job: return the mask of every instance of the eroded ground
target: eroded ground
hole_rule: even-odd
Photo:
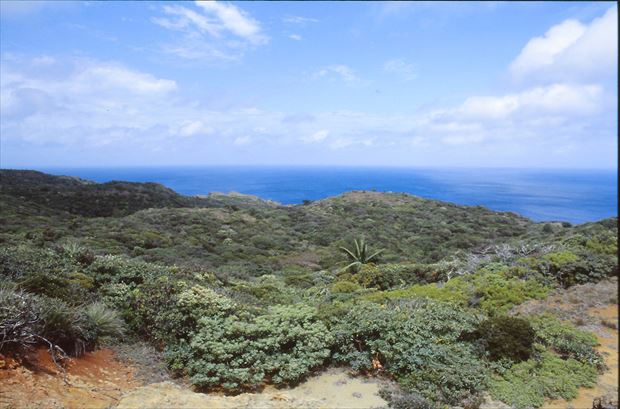
[[[111,349],[103,349],[72,360],[66,365],[66,384],[63,373],[55,366],[46,349],[40,349],[27,358],[30,363],[20,363],[11,359],[2,358],[0,373],[0,407],[14,409],[38,408],[99,409],[115,407],[119,409],[204,408],[292,409],[297,408],[352,408],[367,409],[385,406],[386,402],[378,396],[380,381],[372,378],[352,377],[344,369],[331,369],[311,378],[294,388],[280,389],[268,386],[260,393],[246,393],[235,396],[196,393],[187,386],[168,381],[152,383],[143,382],[144,376],[139,376],[140,368],[120,362]]]
[[[54,363],[46,349],[42,348],[37,350],[21,362],[6,358],[0,358],[0,407],[14,409],[53,408],[82,409],[102,409],[116,405],[123,394],[143,384],[133,377],[133,369],[115,359],[113,351],[109,349],[102,349],[71,360],[66,365],[66,377]]]

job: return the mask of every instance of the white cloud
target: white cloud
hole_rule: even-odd
[[[346,65],[339,64],[337,65],[331,65],[317,71],[314,75],[315,78],[319,78],[323,77],[328,78],[332,78],[336,77],[342,80],[346,83],[350,85],[358,84],[362,81],[355,73],[355,71]]]
[[[288,23],[302,25],[304,25],[308,23],[315,23],[320,21],[317,19],[299,16],[289,16],[282,19],[283,22]]]
[[[532,88],[521,92],[498,97],[488,96],[478,96],[467,98],[457,111],[461,116],[474,118],[495,119],[507,118],[520,113],[539,116],[553,114],[574,115],[578,116],[595,114],[602,107],[602,90],[600,86],[594,85],[578,85],[554,84],[549,86]]]
[[[197,135],[208,135],[214,132],[213,128],[206,126],[203,122],[199,120],[193,121],[187,121],[179,128],[178,133],[179,135],[187,137],[191,137]]]
[[[467,145],[476,144],[481,142],[485,139],[483,135],[479,134],[474,135],[452,135],[443,137],[441,140],[444,144],[451,145]]]
[[[249,136],[242,136],[234,139],[233,143],[235,144],[233,145],[241,146],[249,144],[252,140]]]
[[[239,8],[232,4],[215,1],[196,1],[197,5],[202,8],[207,16],[216,18],[217,22],[216,26],[222,30],[226,30],[254,44],[262,44],[267,42],[268,38],[263,34],[259,23],[245,12]]]
[[[154,17],[150,21],[166,29],[183,32],[185,36],[178,41],[162,45],[162,51],[187,59],[218,60],[232,60],[240,58],[243,52],[247,48],[266,44],[270,39],[263,31],[259,22],[234,4],[212,1],[195,1],[195,9],[177,5],[166,5],[161,8],[166,16]]]
[[[607,140],[616,130],[615,115],[616,99],[609,96],[600,84],[557,83],[531,87],[503,94],[471,96],[455,106],[432,110],[409,111],[396,114],[341,111],[302,113],[267,111],[252,107],[235,106],[225,109],[210,109],[199,102],[182,98],[176,82],[113,62],[80,59],[62,60],[50,55],[49,64],[40,64],[41,58],[6,57],[1,60],[0,102],[2,143],[18,141],[32,145],[50,145],[83,149],[100,146],[122,150],[129,146],[143,153],[158,148],[163,152],[184,148],[187,155],[213,151],[219,147],[250,145],[259,151],[286,152],[287,146],[302,146],[309,152],[331,152],[338,161],[338,151],[346,148],[386,153],[388,149],[396,156],[419,155],[419,159],[441,158],[449,151],[456,158],[478,152],[492,152],[495,159],[511,154],[517,149],[553,151],[570,143],[578,153],[585,143]],[[329,70],[325,73],[344,81],[341,73],[352,74],[346,70]],[[568,160],[577,155],[567,152],[564,157]],[[467,150],[467,146],[476,146],[475,150]]]
[[[302,37],[300,35],[296,34],[292,34],[288,36],[290,39],[298,41],[302,40]]]
[[[301,138],[299,138],[303,141],[307,143],[315,143],[324,141],[328,136],[330,131],[326,130],[322,130]]]
[[[385,62],[383,68],[386,72],[397,75],[403,79],[407,81],[412,80],[416,78],[416,73],[413,65],[408,63],[401,59],[393,59]]]
[[[131,70],[117,64],[104,63],[102,64],[89,64],[81,69],[74,79],[75,84],[70,87],[78,91],[82,90],[95,91],[93,90],[119,89],[141,94],[166,93],[177,89],[176,82],[172,80],[162,79],[158,79],[151,75]]]
[[[588,25],[572,19],[566,20],[552,27],[542,36],[533,38],[529,41],[510,65],[510,71],[515,79],[520,80],[588,80],[613,77],[617,77],[618,41],[617,7],[613,6],[603,16],[595,19]]]

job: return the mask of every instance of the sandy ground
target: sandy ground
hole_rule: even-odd
[[[331,369],[323,373],[311,378],[294,388],[290,389],[279,389],[268,387],[260,393],[246,393],[235,396],[210,395],[193,392],[187,389],[169,382],[154,384],[139,388],[125,395],[118,404],[117,409],[149,409],[172,408],[185,409],[198,408],[211,409],[222,408],[257,409],[261,408],[270,409],[291,409],[295,408],[312,409],[344,408],[351,409],[367,409],[387,406],[386,402],[377,395],[380,385],[377,380],[364,378],[351,377],[345,370]]]

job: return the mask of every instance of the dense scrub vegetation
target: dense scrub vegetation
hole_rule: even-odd
[[[546,398],[574,398],[578,387],[592,385],[603,365],[594,336],[548,314],[532,316],[513,314],[514,308],[527,300],[541,299],[554,290],[618,275],[616,218],[575,226],[565,223],[534,223],[517,215],[433,201],[402,194],[355,192],[299,206],[284,206],[238,195],[211,195],[205,198],[186,198],[157,185],[115,183],[103,185],[35,173],[2,171],[0,202],[0,350],[18,353],[38,344],[69,354],[80,354],[111,338],[140,337],[164,352],[170,369],[199,387],[237,392],[259,387],[265,382],[281,385],[294,383],[327,365],[343,365],[364,373],[381,373],[396,381],[396,386],[383,392],[393,408],[477,407],[485,392],[517,408],[539,407]],[[360,238],[367,239],[368,249],[361,249]]]

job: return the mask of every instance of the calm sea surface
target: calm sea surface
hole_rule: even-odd
[[[370,190],[400,192],[466,205],[482,205],[495,210],[515,212],[537,221],[565,221],[580,223],[618,215],[617,184],[617,173],[613,171],[519,170],[493,169],[454,169],[370,168],[218,167],[156,167],[150,168],[51,168],[39,170],[58,175],[71,175],[99,182],[118,180],[142,182],[158,182],[184,195],[207,194],[211,192],[237,192],[254,195],[286,204],[297,204],[307,199],[314,200],[336,195],[349,190]]]

